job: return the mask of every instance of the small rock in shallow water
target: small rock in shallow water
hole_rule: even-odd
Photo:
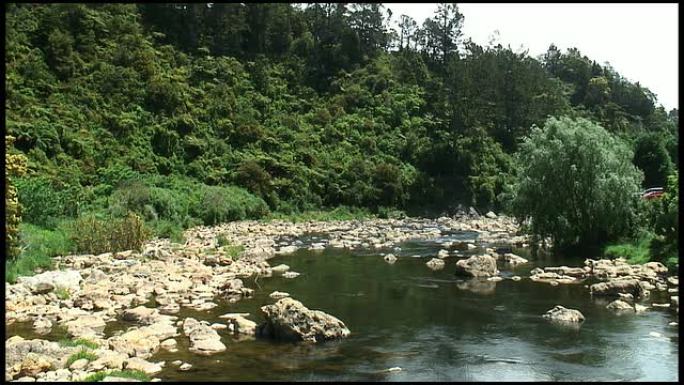
[[[667,325],[672,326],[676,326],[674,327],[678,326],[678,323],[676,322],[671,322]]]
[[[277,300],[282,298],[289,297],[290,295],[289,293],[285,292],[284,292],[275,291],[270,294],[269,293],[269,297]]]
[[[660,333],[656,332],[651,332],[650,331],[649,336],[657,338],[662,337],[662,335]]]
[[[224,324],[218,323],[214,323],[210,325],[211,328],[215,330],[223,330],[228,328],[228,326]]]
[[[297,272],[287,271],[289,272],[285,272],[282,276],[284,277],[282,278],[287,278],[289,279],[298,277],[301,274]]]
[[[609,303],[606,307],[607,309],[612,310],[617,312],[626,311],[635,311],[635,310],[629,303],[619,299]]]
[[[546,312],[542,317],[548,320],[563,323],[579,323],[584,322],[585,318],[581,312],[577,310],[573,309],[569,309],[564,307],[560,305],[556,305],[554,308]]]
[[[289,266],[284,264],[280,264],[271,268],[272,272],[277,273],[283,273],[287,272],[290,268]]]
[[[445,264],[445,263],[442,259],[434,258],[429,261],[426,264],[430,269],[435,270],[439,270],[444,268]]]
[[[386,254],[383,259],[388,263],[392,264],[396,262],[397,258],[392,254]]]
[[[183,363],[179,368],[180,371],[187,371],[191,369],[192,367],[192,365],[188,363]]]
[[[669,308],[670,306],[670,304],[668,303],[652,303],[652,306],[655,307]]]
[[[521,277],[519,276],[513,276],[510,278],[514,281],[520,281],[521,279]]]
[[[447,250],[443,249],[441,249],[440,251],[439,249],[438,255],[437,253],[438,258],[445,258],[449,256],[449,252]]]
[[[180,360],[174,360],[176,361],[172,361],[171,364],[175,366],[178,366],[184,363]]]
[[[402,371],[402,368],[398,367],[393,367],[386,370],[389,372],[395,372]]]

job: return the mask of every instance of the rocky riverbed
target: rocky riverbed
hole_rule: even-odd
[[[439,218],[435,220],[410,218],[381,220],[291,223],[282,221],[264,222],[248,221],[234,222],[215,227],[198,227],[186,231],[186,244],[174,244],[166,240],[154,240],[145,245],[140,253],[130,251],[97,255],[73,255],[55,258],[55,270],[20,279],[15,285],[6,284],[6,324],[31,323],[36,334],[50,335],[54,328],[64,330],[68,339],[87,339],[97,346],[89,348],[93,359],[69,360],[84,347],[65,346],[54,341],[13,336],[6,340],[6,381],[76,381],[105,370],[137,369],[153,376],[169,365],[177,366],[179,371],[190,370],[191,364],[181,362],[154,362],[150,360],[159,350],[172,354],[183,348],[196,355],[212,356],[226,350],[225,333],[238,338],[282,338],[309,343],[347,337],[351,332],[342,319],[326,313],[327,309],[310,309],[284,292],[272,292],[273,304],[262,307],[261,314],[224,313],[218,321],[200,316],[223,303],[237,303],[251,298],[259,278],[302,279],[286,265],[271,266],[269,260],[275,256],[293,253],[302,248],[313,251],[331,248],[374,250],[392,264],[402,242],[417,239],[437,239],[458,232],[472,232],[473,240],[440,242],[441,248],[424,268],[440,270],[450,265],[464,278],[464,286],[491,285],[502,278],[496,261],[513,266],[526,264],[527,260],[498,245],[526,246],[527,239],[517,233],[518,227],[513,219],[491,215],[485,217]],[[643,310],[636,301],[648,297],[652,291],[666,291],[672,299],[666,305],[678,312],[678,278],[669,276],[661,264],[654,263],[633,267],[621,261],[587,260],[582,267],[546,267],[532,270],[529,277],[504,277],[513,281],[528,279],[556,285],[588,282],[586,295],[612,297],[625,303],[611,304],[611,308]],[[219,237],[244,247],[242,254],[233,260],[225,247],[219,245]],[[198,317],[179,317],[182,308],[197,311]],[[123,320],[130,326],[117,329]]]

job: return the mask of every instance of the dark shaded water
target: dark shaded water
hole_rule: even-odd
[[[448,258],[445,270],[435,272],[424,266],[429,257],[410,257],[414,255],[435,255],[439,247],[432,241],[402,244],[395,264],[389,265],[375,252],[357,253],[336,249],[313,252],[302,250],[293,255],[270,260],[271,265],[285,263],[302,275],[294,279],[275,278],[245,279],[246,286],[256,289],[255,296],[235,304],[224,304],[208,312],[183,311],[179,316],[222,322],[215,317],[226,312],[249,312],[251,319],[261,322],[258,307],[275,301],[267,297],[273,290],[286,291],[310,308],[323,310],[344,321],[353,334],[346,340],[310,345],[253,340],[236,342],[220,331],[228,348],[226,352],[208,357],[197,356],[187,352],[187,338],[178,336],[178,353],[159,352],[151,361],[167,360],[166,369],[158,376],[164,380],[223,381],[248,380],[356,380],[413,381],[676,381],[678,377],[678,328],[667,325],[677,318],[667,310],[649,310],[644,314],[616,315],[605,309],[606,302],[592,301],[584,284],[552,286],[527,280],[492,282],[462,281],[453,275],[456,258]],[[588,318],[579,330],[556,327],[544,321],[540,315],[557,304],[580,310]],[[548,257],[512,270],[501,264],[502,276],[525,275],[534,265],[581,265],[581,261],[558,261]],[[180,373],[169,362],[178,359],[191,363],[194,369]],[[18,324],[12,327],[14,333],[24,334]],[[401,367],[402,371],[386,372],[391,367]],[[650,332],[660,333],[660,337],[651,337]],[[515,252],[527,256],[522,249]]]

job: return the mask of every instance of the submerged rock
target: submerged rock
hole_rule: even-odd
[[[459,260],[456,264],[456,274],[471,277],[489,277],[498,275],[499,271],[497,270],[496,261],[493,257],[486,255],[477,255],[464,260]]]
[[[550,321],[560,323],[579,323],[584,322],[585,318],[581,312],[577,310],[573,309],[569,309],[564,307],[560,305],[556,305],[556,306],[545,313],[542,317]]]
[[[311,310],[307,308],[300,302],[288,297],[280,300],[274,304],[263,306],[261,310],[267,321],[258,327],[257,334],[269,338],[310,342],[316,343],[327,340],[347,337],[351,333],[343,322],[336,318],[319,310]]]

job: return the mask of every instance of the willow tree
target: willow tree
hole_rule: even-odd
[[[531,133],[523,142],[518,153],[520,169],[513,191],[512,210],[519,220],[529,220],[529,232],[541,239],[550,238],[556,248],[596,246],[629,233],[635,226],[640,185],[643,175],[631,162],[633,154],[627,145],[597,124],[582,118],[574,120],[567,117],[547,119],[543,128],[533,127]]]

